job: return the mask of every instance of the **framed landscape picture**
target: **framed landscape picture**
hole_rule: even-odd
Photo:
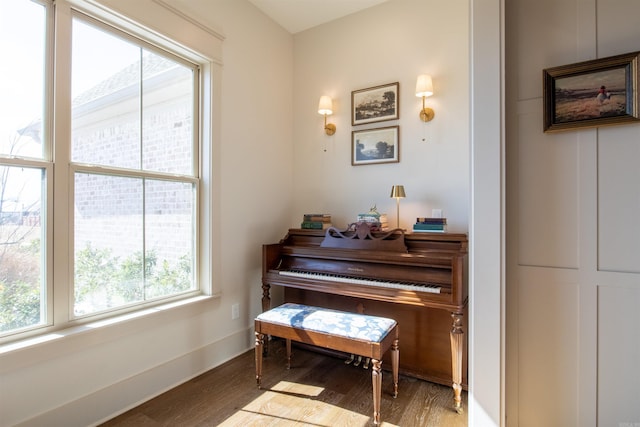
[[[399,126],[392,126],[382,128],[352,131],[352,165],[360,165],[399,162]]]
[[[544,110],[543,132],[550,132],[580,128],[604,126],[638,121],[638,103],[637,86],[639,79],[638,62],[640,51],[627,54],[587,61],[543,70]]]
[[[397,119],[399,118],[399,82],[358,90],[352,92],[352,126],[364,124]]]

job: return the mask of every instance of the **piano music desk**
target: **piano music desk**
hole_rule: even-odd
[[[255,354],[256,380],[259,389],[261,385],[264,338],[269,335],[286,339],[287,361],[287,368],[290,368],[291,350],[291,340],[343,352],[370,358],[372,363],[372,373],[374,424],[378,426],[380,419],[380,408],[382,381],[382,373],[381,368],[383,355],[391,348],[393,384],[394,384],[393,397],[398,397],[399,353],[398,345],[399,335],[397,321],[388,318],[351,313],[298,304],[287,303],[262,313],[255,320]]]

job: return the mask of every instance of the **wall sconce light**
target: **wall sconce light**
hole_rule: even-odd
[[[434,113],[433,109],[425,107],[425,98],[433,95],[433,88],[432,79],[430,75],[423,74],[418,77],[416,85],[416,97],[422,97],[422,109],[420,112],[420,119],[425,122],[431,121],[434,117],[435,113]]]
[[[404,187],[403,185],[393,185],[391,191],[390,197],[396,199],[397,211],[397,228],[400,228],[399,223],[400,214],[399,213],[399,202],[401,198],[405,198],[406,197]]]
[[[332,108],[332,100],[329,96],[323,95],[320,99],[318,107],[318,113],[324,116],[324,129],[326,134],[330,136],[336,132],[336,126],[331,123],[327,124],[327,115],[331,115],[333,113]]]

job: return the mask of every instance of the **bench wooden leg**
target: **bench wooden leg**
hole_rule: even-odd
[[[393,398],[396,398],[398,395],[399,370],[399,343],[397,338],[393,344],[391,348],[392,370],[394,388],[393,389]]]
[[[291,347],[291,339],[286,339],[286,353],[287,359],[286,366],[287,370],[289,370],[291,366],[291,352],[292,354]]]
[[[381,361],[372,359],[372,374],[373,396],[374,418],[374,425],[378,425],[380,421],[380,403],[381,399],[382,379]]]
[[[255,332],[255,359],[256,375],[256,379],[257,385],[260,390],[261,387],[262,368],[263,354],[263,349],[264,339],[265,335],[259,332]]]

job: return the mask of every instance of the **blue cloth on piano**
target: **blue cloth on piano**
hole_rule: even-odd
[[[380,342],[396,324],[395,320],[382,317],[351,313],[323,308],[291,303],[286,303],[280,306],[260,314],[256,319],[262,321],[290,326],[295,328],[330,334],[370,342]]]

